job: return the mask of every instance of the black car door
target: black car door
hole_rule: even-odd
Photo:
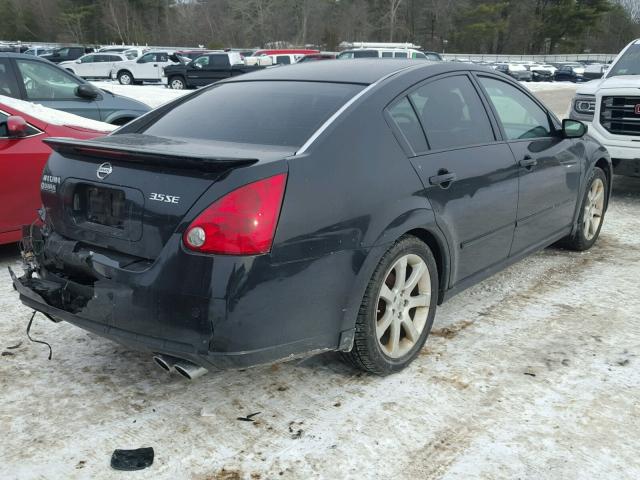
[[[202,55],[189,62],[186,66],[186,75],[187,85],[190,87],[196,87],[206,85],[206,68],[208,67],[210,59],[208,55]]]
[[[437,77],[419,86],[387,108],[388,115],[395,123],[412,149],[412,163],[424,185],[424,193],[433,208],[437,223],[446,236],[451,252],[451,271],[450,286],[507,258],[513,238],[517,208],[518,170],[508,145],[496,140],[497,127],[493,125],[488,114],[488,106],[484,103],[468,75],[458,74]]]
[[[566,234],[570,228],[575,210],[580,180],[581,165],[580,159],[584,149],[580,140],[565,139],[550,115],[533,97],[520,87],[491,76],[479,75],[478,78],[500,122],[503,136],[508,143],[519,166],[519,190],[517,223],[511,255],[514,255],[562,234]]]
[[[229,57],[225,52],[220,54],[211,54],[209,57],[209,63],[204,69],[204,77],[205,81],[204,85],[207,85],[228,77],[231,76],[231,67]]]

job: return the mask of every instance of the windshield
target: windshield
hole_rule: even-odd
[[[277,81],[247,81],[234,83],[224,83],[192,97],[174,108],[158,119],[142,133],[158,136],[188,138],[254,144],[299,147],[334,113],[362,89],[362,85],[313,82]]]
[[[607,77],[626,75],[640,75],[640,44],[635,44],[630,46],[610,70]]]

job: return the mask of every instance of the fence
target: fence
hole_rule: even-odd
[[[532,61],[542,63],[572,61],[590,61],[606,63],[615,58],[618,54],[565,54],[543,55],[507,55],[485,54],[467,54],[458,53],[454,54],[441,54],[445,60],[470,61],[504,62],[521,61]]]

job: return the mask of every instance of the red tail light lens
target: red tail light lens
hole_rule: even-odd
[[[183,235],[183,242],[188,249],[199,252],[234,255],[254,255],[268,253],[271,248],[284,194],[287,175],[283,173],[245,185],[229,193],[216,201],[206,209],[192,222]]]

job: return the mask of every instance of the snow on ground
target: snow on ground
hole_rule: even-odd
[[[132,98],[148,105],[152,108],[155,108],[190,92],[189,90],[175,90],[167,88],[163,86],[153,85],[122,85],[115,81],[93,81],[92,84],[99,88],[104,89],[116,94]]]
[[[335,353],[275,366],[209,374],[193,382],[163,373],[146,353],[137,353],[64,323],[54,324],[38,316],[31,334],[53,345],[53,359],[48,362],[46,346],[27,342],[24,331],[31,312],[19,304],[5,267],[20,267],[14,246],[0,249],[0,429],[4,433],[0,459],[1,478],[114,478],[108,462],[114,448],[155,447],[155,465],[131,476],[137,479],[246,478],[550,479],[639,479],[638,436],[640,429],[640,252],[640,179],[616,178],[616,192],[599,241],[591,251],[578,253],[551,248],[533,256],[461,294],[439,308],[432,333],[420,357],[405,371],[383,379],[360,373],[342,364]],[[236,420],[257,411],[254,423]]]
[[[575,92],[580,84],[573,83],[569,82],[519,82],[523,85],[527,87],[530,91],[535,92],[546,91],[569,90]]]
[[[52,109],[39,104],[25,101],[6,96],[0,95],[0,103],[47,123],[56,125],[77,126],[104,132],[109,132],[115,130],[117,126],[79,116],[59,110]]]

